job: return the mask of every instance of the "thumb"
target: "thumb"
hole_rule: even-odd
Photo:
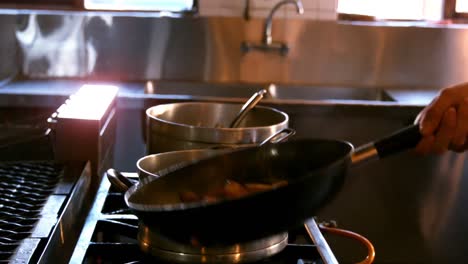
[[[423,136],[433,135],[439,126],[441,121],[441,115],[439,118],[439,115],[429,114],[425,112],[423,112],[419,118],[419,123],[420,131]]]

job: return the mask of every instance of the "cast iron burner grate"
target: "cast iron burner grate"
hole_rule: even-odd
[[[62,167],[50,161],[42,162],[17,162],[0,164],[0,263],[7,263],[13,255],[24,239],[28,238],[32,233],[37,222],[40,218],[44,204],[53,192],[62,175]]]

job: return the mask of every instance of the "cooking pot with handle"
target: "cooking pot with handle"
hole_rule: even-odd
[[[289,117],[286,113],[270,107],[260,106],[256,106],[248,112],[248,113],[235,128],[230,128],[231,123],[236,117],[243,105],[241,104],[202,102],[184,102],[182,103],[163,104],[151,107],[146,110],[146,125],[147,154],[153,154],[179,150],[196,149],[216,147],[222,145],[226,147],[245,147],[258,145],[270,136],[289,126]]]

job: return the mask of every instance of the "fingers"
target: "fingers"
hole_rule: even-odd
[[[415,121],[415,123],[419,123],[421,133],[423,138],[414,150],[420,153],[428,153],[430,152],[441,153],[447,150],[462,151],[468,149],[468,83],[462,83],[457,85],[443,89],[437,97],[426,107],[421,111]]]
[[[465,98],[458,108],[457,111],[457,124],[452,143],[451,149],[456,150],[463,149],[463,148],[465,144],[468,133],[468,98]]]
[[[466,143],[465,144],[461,146],[457,146],[453,145],[449,146],[449,149],[456,152],[460,153],[463,152],[468,149],[468,140],[465,140]]]
[[[421,122],[424,111],[421,111],[414,120],[413,123],[413,124],[417,125],[415,124],[420,124],[420,131],[421,129]]]
[[[427,135],[422,138],[416,147],[414,152],[421,154],[435,153],[440,154],[448,150],[449,146],[453,145],[452,141],[454,137],[457,126],[457,113],[454,107],[450,107],[443,115],[441,119],[440,125],[438,129],[435,134]]]
[[[420,125],[421,133],[425,136],[433,134],[440,125],[442,119],[444,114],[450,106],[454,105],[458,98],[454,98],[454,94],[450,88],[446,90],[442,91],[440,95],[433,100],[430,105],[423,110],[421,114],[421,120]]]
[[[414,151],[419,154],[421,155],[425,155],[431,152],[435,140],[435,136],[431,135],[423,137],[415,148]]]
[[[442,153],[448,150],[450,144],[454,136],[457,123],[457,115],[456,111],[454,107],[450,107],[444,114],[440,123],[440,126],[436,134],[434,144],[434,152],[438,153]]]

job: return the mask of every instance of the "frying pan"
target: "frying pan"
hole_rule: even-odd
[[[235,149],[229,152],[186,165],[145,183],[132,186],[125,194],[125,201],[142,223],[153,231],[177,241],[205,245],[225,245],[258,239],[289,230],[303,224],[305,220],[315,216],[318,210],[333,198],[340,189],[351,165],[355,165],[374,158],[382,158],[414,147],[422,139],[417,125],[412,125],[383,138],[354,149],[352,144],[344,141],[324,139],[310,139],[292,140],[282,143],[268,144],[258,147],[243,149]],[[189,191],[202,194],[224,186],[227,180],[233,180],[242,183],[271,183],[287,180],[287,184],[266,191],[258,192],[237,198],[212,201],[181,202],[179,193]]]

